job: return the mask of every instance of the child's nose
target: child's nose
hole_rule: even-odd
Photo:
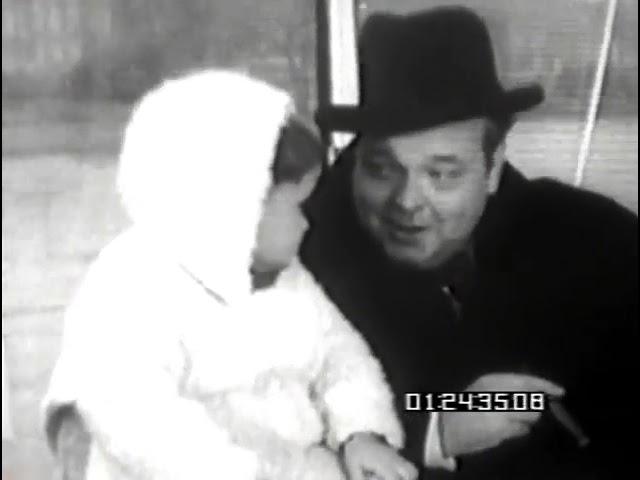
[[[309,228],[310,225],[307,219],[304,215],[300,215],[300,229],[304,232],[306,232]]]

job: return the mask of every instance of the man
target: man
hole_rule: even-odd
[[[313,225],[303,245],[303,260],[347,318],[363,333],[382,362],[403,412],[408,441],[406,456],[425,469],[424,478],[489,479],[616,479],[630,464],[636,441],[637,417],[629,390],[638,372],[633,351],[637,344],[637,217],[609,199],[548,180],[527,180],[505,160],[505,138],[516,114],[542,102],[542,89],[534,85],[507,91],[498,83],[488,31],[481,18],[463,8],[444,8],[407,16],[373,14],[363,27],[360,40],[362,103],[358,107],[332,106],[318,110],[317,121],[326,130],[354,132],[357,139],[342,154],[307,207]],[[518,398],[529,401],[526,411],[456,412],[472,402],[475,410],[506,408],[497,402],[479,405],[477,396],[456,396],[461,405],[429,405],[438,393],[472,392],[535,392]],[[532,403],[544,393],[545,411]]]

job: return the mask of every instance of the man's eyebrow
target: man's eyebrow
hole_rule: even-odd
[[[459,157],[453,154],[435,154],[437,155],[432,155],[430,158],[437,163],[455,164],[459,164],[461,161]]]

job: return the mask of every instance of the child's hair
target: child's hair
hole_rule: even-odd
[[[298,183],[308,173],[316,167],[324,168],[324,151],[319,137],[306,125],[298,118],[291,116],[281,130],[272,167],[272,181],[274,186],[284,183]]]

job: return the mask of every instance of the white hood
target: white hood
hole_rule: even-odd
[[[120,161],[118,187],[126,209],[134,223],[149,234],[152,242],[165,251],[205,285],[230,303],[250,293],[251,285],[249,270],[264,199],[271,182],[271,168],[281,128],[294,107],[289,94],[263,82],[230,71],[207,71],[168,81],[145,96],[135,110],[126,130]]]

